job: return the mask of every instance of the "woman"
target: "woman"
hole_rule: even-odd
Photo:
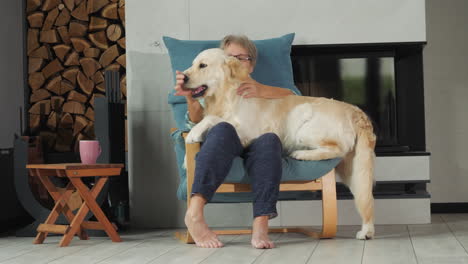
[[[190,233],[198,246],[212,248],[224,246],[215,233],[210,230],[205,221],[203,211],[205,204],[211,199],[219,185],[223,182],[231,167],[234,158],[240,156],[244,159],[245,167],[252,182],[252,189],[254,196],[253,207],[254,215],[251,245],[256,248],[273,248],[275,244],[268,238],[268,220],[277,216],[276,206],[282,170],[281,163],[281,157],[282,147],[279,138],[274,133],[266,133],[255,140],[245,150],[241,145],[239,138],[233,126],[223,121],[211,129],[208,133],[197,156],[194,183],[192,189],[192,195],[191,202],[185,217],[185,222]],[[221,42],[220,46],[227,55],[235,57],[240,60],[243,66],[249,69],[249,73],[253,72],[256,63],[257,55],[255,44],[244,36],[228,35]],[[253,97],[275,99],[294,94],[291,90],[262,84],[250,79],[238,88],[237,94],[246,98]],[[184,75],[177,70],[176,77],[175,95],[186,96],[188,108],[186,116],[187,123],[189,128],[202,120],[203,114],[204,101],[192,98],[191,91],[184,91]]]

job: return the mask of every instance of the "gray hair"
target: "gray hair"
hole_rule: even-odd
[[[243,35],[228,35],[223,38],[223,39],[220,44],[220,48],[223,49],[228,46],[232,43],[239,45],[247,50],[249,57],[251,57],[251,63],[253,67],[255,67],[257,59],[257,50],[255,45],[247,36]]]

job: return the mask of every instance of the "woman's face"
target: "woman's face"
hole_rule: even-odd
[[[248,68],[250,73],[254,72],[253,71],[253,66],[250,59],[246,59],[251,57],[248,55],[248,51],[243,47],[235,43],[232,43],[230,44],[224,48],[225,53],[229,56],[233,56],[238,58],[240,60],[241,64]]]

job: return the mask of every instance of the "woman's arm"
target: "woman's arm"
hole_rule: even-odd
[[[194,99],[190,96],[186,96],[187,101],[188,111],[189,118],[191,122],[196,123],[200,122],[203,118],[203,108],[198,100]]]
[[[237,93],[238,95],[242,95],[245,98],[255,98],[276,99],[291,95],[294,95],[294,92],[288,89],[272,86],[262,84],[252,79],[250,79],[244,83],[238,88]]]

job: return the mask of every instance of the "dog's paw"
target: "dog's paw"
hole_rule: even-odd
[[[197,133],[197,131],[195,130],[191,130],[184,141],[188,144],[194,143],[198,143],[203,141],[203,134],[201,133]]]
[[[291,157],[298,160],[306,160],[306,155],[305,151],[301,150],[295,150],[297,151],[293,151],[290,155],[290,157]]]
[[[375,231],[373,226],[363,225],[362,231],[361,229],[356,235],[356,239],[363,240],[373,239],[375,234]]]

